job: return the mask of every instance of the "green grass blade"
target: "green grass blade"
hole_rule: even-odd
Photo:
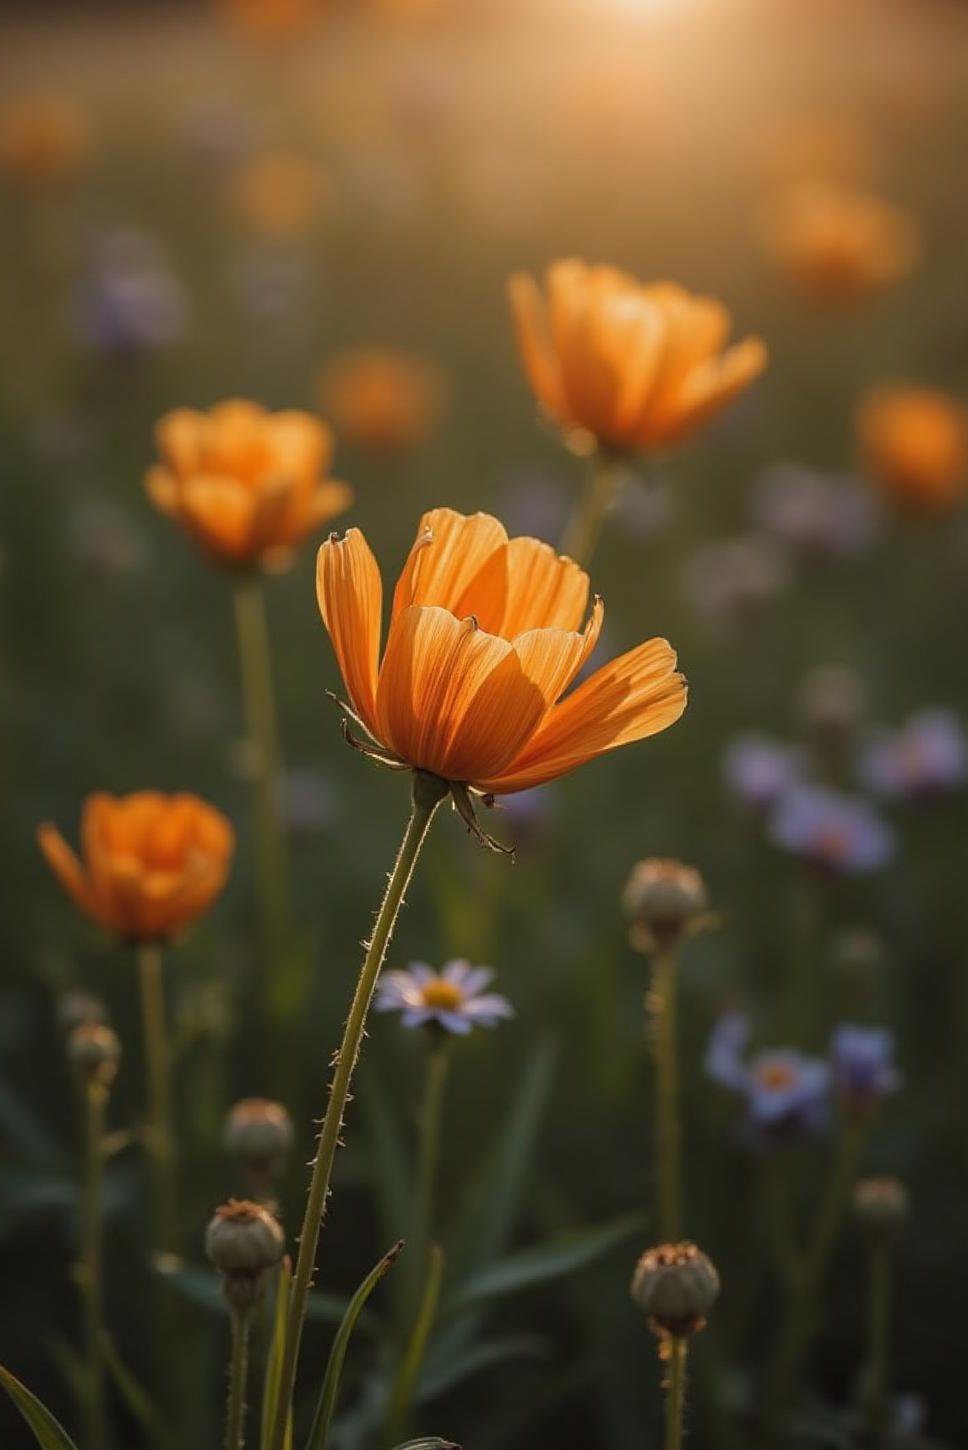
[[[291,1279],[291,1262],[286,1258],[279,1269],[275,1302],[273,1309],[273,1321],[271,1341],[266,1361],[262,1401],[260,1444],[263,1450],[267,1450],[272,1427],[274,1423],[285,1344],[289,1290]],[[291,1442],[292,1428],[290,1417],[287,1435]]]
[[[36,1396],[4,1367],[0,1366],[0,1381],[32,1432],[41,1450],[78,1450],[74,1443],[57,1420]]]
[[[345,1359],[350,1339],[360,1314],[371,1294],[396,1261],[403,1248],[403,1240],[396,1243],[378,1262],[360,1284],[349,1303],[333,1342],[317,1407],[305,1450],[324,1450],[337,1399]]]

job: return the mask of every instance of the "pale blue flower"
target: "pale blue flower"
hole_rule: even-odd
[[[835,874],[854,874],[868,872],[884,866],[894,853],[895,839],[892,830],[868,801],[819,786],[803,785],[788,791],[778,802],[770,820],[769,833],[774,843]]]
[[[467,1035],[475,1026],[495,1027],[500,1020],[514,1015],[510,1002],[500,994],[485,992],[494,975],[489,967],[474,967],[464,959],[448,961],[439,974],[422,962],[411,963],[407,969],[385,972],[379,980],[374,1009],[378,1011],[400,1011],[403,1026],[417,1027],[433,1024],[458,1035]]]
[[[832,1034],[829,1050],[834,1087],[838,1095],[847,1107],[862,1111],[897,1090],[902,1079],[894,1064],[894,1036],[885,1028],[859,1026],[845,1023],[838,1026]]]
[[[822,1129],[827,1122],[831,1076],[828,1064],[820,1059],[808,1056],[793,1048],[763,1050],[748,1057],[744,1056],[751,1033],[751,1024],[746,1014],[735,1012],[722,1017],[711,1032],[705,1059],[705,1070],[713,1080],[742,1096],[745,1104],[744,1136],[755,1146],[767,1146]]]
[[[861,775],[868,787],[887,798],[921,797],[943,793],[961,787],[968,778],[968,736],[957,717],[946,709],[926,709],[914,714],[896,733],[883,735],[869,744],[861,760]]]

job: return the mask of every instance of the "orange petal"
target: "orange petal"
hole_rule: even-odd
[[[311,414],[289,409],[270,416],[265,423],[272,454],[271,465],[273,472],[281,472],[293,479],[305,478],[315,480],[326,473],[333,452],[333,434],[327,423]]]
[[[542,693],[524,677],[511,644],[475,626],[471,619],[458,620],[447,610],[433,606],[411,606],[392,624],[377,691],[378,736],[406,761],[448,779],[469,780],[481,771],[502,768],[492,762],[509,760],[533,732],[546,707]]]
[[[712,358],[700,366],[685,379],[679,394],[664,413],[657,414],[650,423],[649,434],[653,441],[673,442],[694,432],[727,407],[766,367],[769,355],[761,338],[751,336],[731,348],[720,357]]]
[[[248,562],[259,551],[253,535],[257,496],[244,483],[229,475],[196,475],[184,481],[182,492],[182,510],[187,525],[205,546],[220,557],[232,562]]]
[[[539,402],[551,413],[560,417],[565,409],[565,399],[559,362],[551,345],[546,307],[540,289],[529,274],[517,273],[510,278],[508,288],[518,347],[530,385]]]
[[[484,513],[466,516],[448,508],[438,508],[422,515],[416,538],[396,587],[393,604],[394,621],[410,605],[437,605],[460,617],[473,613],[484,630],[492,630],[499,624],[506,594],[506,567],[499,552],[508,543],[506,531],[499,521]]]
[[[179,408],[168,413],[160,419],[155,428],[156,447],[166,460],[177,477],[182,478],[196,471],[202,464],[202,446],[206,425],[206,418],[204,414],[193,409]]]
[[[157,465],[149,469],[145,477],[145,489],[152,504],[162,513],[168,516],[177,516],[179,511],[180,491],[178,482],[174,474],[168,468]]]
[[[506,552],[507,568],[507,597],[499,632],[509,640],[526,629],[553,627],[566,630],[579,629],[587,607],[589,584],[588,576],[574,560],[557,554],[549,545],[529,537],[519,537],[509,541]]]
[[[598,641],[604,616],[604,608],[601,600],[597,599],[585,631],[581,633],[554,628],[538,628],[517,635],[511,643],[519,659],[523,675],[540,689],[549,708],[557,701],[579,673]]]
[[[317,599],[351,703],[368,729],[376,733],[376,694],[382,614],[382,583],[378,565],[362,533],[351,527],[342,539],[334,536],[320,547],[317,557],[316,584]]]
[[[479,782],[483,789],[500,794],[526,789],[562,775],[602,753],[661,731],[678,719],[686,705],[686,682],[675,671],[676,655],[664,639],[652,639],[602,668],[553,709],[520,756],[501,774]]]
[[[82,912],[96,920],[101,920],[97,901],[90,882],[78,857],[53,825],[44,822],[37,830],[37,842],[48,864],[76,905]]]

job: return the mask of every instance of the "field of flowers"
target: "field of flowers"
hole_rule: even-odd
[[[954,1450],[965,1443],[968,1030],[968,681],[963,633],[968,601],[968,11],[949,0],[160,0],[152,4],[10,6],[0,22],[0,943],[0,1443],[4,1450],[447,1450],[681,1450]]]

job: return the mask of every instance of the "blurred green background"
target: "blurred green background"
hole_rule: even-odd
[[[964,158],[968,127],[968,14],[962,4],[917,0],[572,0],[440,5],[422,10],[333,3],[305,35],[255,38],[201,5],[7,6],[0,55],[4,103],[40,95],[68,98],[88,129],[84,158],[52,180],[0,174],[0,841],[3,888],[0,1035],[0,1357],[71,1422],[74,1100],[56,1019],[56,998],[73,985],[104,995],[126,1047],[111,1121],[135,1125],[141,1104],[135,979],[129,959],[104,945],[64,900],[32,843],[37,821],[51,818],[73,839],[84,794],[149,787],[196,790],[231,815],[241,842],[229,890],[170,962],[179,1038],[185,1237],[197,1265],[210,1208],[238,1186],[218,1144],[224,1110],[238,1096],[279,1090],[253,1008],[252,903],[247,792],[237,766],[241,719],[229,585],[144,499],[154,422],[167,409],[245,395],[272,407],[318,408],[318,371],[348,345],[399,345],[436,363],[448,380],[445,416],[423,447],[383,457],[339,441],[335,471],[357,490],[352,513],[392,578],[426,506],[484,509],[553,540],[580,482],[580,466],[539,423],[514,352],[505,297],[507,273],[574,253],[716,295],[771,347],[769,372],[714,428],[650,472],[611,522],[590,573],[606,601],[609,654],[659,633],[675,642],[692,690],[681,724],[547,789],[516,865],[483,854],[452,819],[437,828],[392,949],[391,965],[462,955],[492,965],[517,1017],[458,1046],[445,1145],[444,1204],[456,1212],[529,1073],[552,1073],[513,1227],[513,1246],[642,1210],[642,1230],[589,1269],[490,1311],[490,1339],[536,1336],[541,1353],[503,1360],[421,1409],[418,1425],[480,1449],[658,1444],[659,1402],[652,1340],[626,1297],[633,1259],[651,1240],[651,1075],[641,1023],[648,964],[630,950],[618,898],[632,863],[646,854],[676,855],[702,869],[723,926],[690,946],[682,971],[689,1228],[723,1272],[723,1303],[698,1347],[690,1443],[735,1447],[777,1311],[756,1203],[756,1168],[736,1143],[737,1105],[703,1076],[703,1043],[724,1006],[751,1008],[761,1040],[775,1040],[798,874],[726,795],[722,750],[742,730],[795,736],[797,686],[811,667],[840,663],[859,673],[871,722],[893,725],[926,704],[968,709],[963,627],[968,596],[968,535],[963,514],[915,528],[891,521],[861,558],[789,569],[768,598],[727,614],[696,608],[688,564],[708,542],[751,532],[754,480],[778,460],[838,471],[853,466],[852,407],[865,385],[901,377],[965,394],[968,356]],[[957,794],[929,806],[894,809],[900,847],[888,870],[830,888],[815,967],[824,1016],[891,1024],[905,1084],[875,1128],[865,1166],[906,1180],[915,1210],[901,1249],[895,1381],[926,1406],[925,1433],[953,1446],[968,1440],[963,1394],[968,990],[965,800]],[[292,1042],[287,1100],[300,1136],[282,1210],[291,1231],[301,1213],[304,1162],[364,933],[406,811],[406,786],[345,749],[326,691],[337,674],[313,598],[313,547],[267,590],[285,753],[298,922],[312,987]],[[791,127],[830,122],[864,139],[866,182],[917,216],[924,254],[910,279],[851,311],[819,311],[797,296],[762,251],[755,218],[777,177]],[[386,1244],[375,1205],[374,1083],[406,1131],[419,1094],[419,1047],[388,1017],[373,1020],[320,1259],[322,1288],[349,1292]],[[141,1162],[132,1149],[112,1165],[108,1294],[111,1325],[139,1373],[147,1357],[139,1241]],[[811,1375],[823,1404],[845,1404],[861,1357],[863,1261],[856,1234],[846,1232],[831,1276]],[[226,1331],[216,1313],[185,1302],[177,1352],[189,1369],[191,1444],[216,1444]],[[275,228],[238,205],[238,175],[265,153],[297,155],[318,170],[318,193],[298,226]],[[887,965],[858,1001],[826,949],[844,925],[871,927],[885,939]],[[152,319],[132,330],[103,299],[117,257],[150,287]],[[807,1222],[829,1146],[819,1142],[790,1167]],[[24,1428],[0,1405],[0,1442],[27,1445]],[[322,1366],[328,1330],[313,1328],[307,1344]]]

